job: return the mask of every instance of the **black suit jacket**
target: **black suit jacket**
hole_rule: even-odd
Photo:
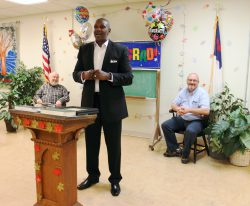
[[[127,48],[117,43],[115,43],[109,40],[106,52],[104,58],[102,68],[103,71],[112,73],[113,77],[113,82],[107,81],[100,81],[99,83],[101,103],[100,107],[101,107],[102,114],[101,118],[106,121],[116,121],[124,118],[128,116],[128,113],[125,99],[125,95],[122,86],[128,85],[132,84],[133,75],[132,74],[130,64],[129,66],[128,52]],[[73,77],[76,82],[82,83],[81,79],[81,75],[82,71],[86,71],[94,69],[94,42],[91,42],[80,47],[78,55],[78,59],[73,73]],[[81,107],[93,107],[94,100],[95,84],[95,80],[85,80],[82,95]]]

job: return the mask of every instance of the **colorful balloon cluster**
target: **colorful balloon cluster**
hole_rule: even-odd
[[[142,14],[144,21],[145,19],[145,24],[148,28],[148,33],[150,37],[153,41],[159,41],[163,40],[166,36],[168,32],[172,27],[173,23],[173,17],[171,13],[163,8],[164,7],[157,7],[151,2],[150,1],[144,10],[143,10]]]
[[[73,29],[69,30],[69,35],[73,44],[74,48],[79,49],[80,46],[84,44],[87,39],[91,36],[92,32],[92,28],[91,24],[87,22],[89,18],[89,14],[88,10],[84,7],[83,6],[79,6],[75,8],[74,14],[75,18],[81,25],[79,33],[76,33]]]

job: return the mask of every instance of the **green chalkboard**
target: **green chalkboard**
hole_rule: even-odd
[[[133,74],[134,76],[133,80],[133,84],[129,86],[124,86],[125,95],[128,96],[134,96],[152,98],[156,98],[156,94],[157,70],[133,70]]]

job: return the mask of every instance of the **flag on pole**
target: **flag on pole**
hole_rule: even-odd
[[[44,23],[43,32],[43,44],[42,48],[43,52],[42,50],[43,68],[45,77],[48,81],[48,76],[50,72],[51,74],[50,61],[50,57],[48,41],[47,36],[47,31],[46,26]]]
[[[224,85],[223,78],[222,62],[221,43],[220,37],[219,22],[218,16],[216,16],[215,29],[214,48],[212,64],[211,69],[210,83],[209,92],[210,94],[214,94],[218,93],[222,91]]]

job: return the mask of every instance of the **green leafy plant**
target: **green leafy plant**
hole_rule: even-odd
[[[227,119],[221,119],[213,125],[211,132],[211,140],[210,144],[213,148],[215,151],[222,152],[226,156],[228,157],[233,154],[236,150],[241,150],[243,153],[246,149],[250,149],[250,116],[246,110],[241,108],[237,108],[236,110],[229,114],[226,118]]]
[[[27,69],[23,62],[17,62],[17,66],[15,72],[17,73],[11,73],[7,74],[5,78],[12,80],[7,84],[9,88],[13,93],[17,93],[19,94],[19,98],[16,102],[17,105],[31,105],[33,101],[33,97],[35,93],[43,83],[43,81],[42,77],[43,71],[41,67],[34,67],[30,69]]]
[[[15,124],[13,123],[11,114],[9,113],[9,109],[12,109],[14,106],[18,98],[19,98],[18,93],[15,93],[11,91],[9,92],[0,92],[0,120],[5,119],[3,120],[8,121],[13,125],[11,126],[15,127]]]
[[[2,80],[0,84],[1,87],[3,87],[9,91],[2,92],[4,91],[0,91],[0,120],[4,119],[5,120],[11,122],[13,122],[11,116],[8,110],[12,108],[16,105],[32,105],[33,101],[33,97],[35,93],[43,83],[43,81],[42,77],[43,71],[41,67],[34,67],[30,69],[26,69],[28,68],[23,64],[25,63],[18,61],[15,69],[15,73],[8,73]],[[9,81],[4,81],[7,80]]]
[[[244,108],[243,101],[242,99],[235,97],[232,93],[231,95],[230,90],[227,85],[225,85],[222,92],[217,94],[211,98],[210,109],[209,121],[210,123],[214,123],[218,121],[218,120],[225,119],[230,115],[230,113],[239,108]]]
[[[231,155],[235,151],[239,149],[243,151],[249,146],[246,140],[249,132],[249,115],[247,109],[245,109],[243,104],[243,100],[234,96],[230,91],[227,85],[223,89],[223,91],[212,97],[210,105],[210,110],[209,121],[208,126],[205,131],[209,136],[210,144],[210,148],[211,146],[213,152],[223,153],[227,157]]]

